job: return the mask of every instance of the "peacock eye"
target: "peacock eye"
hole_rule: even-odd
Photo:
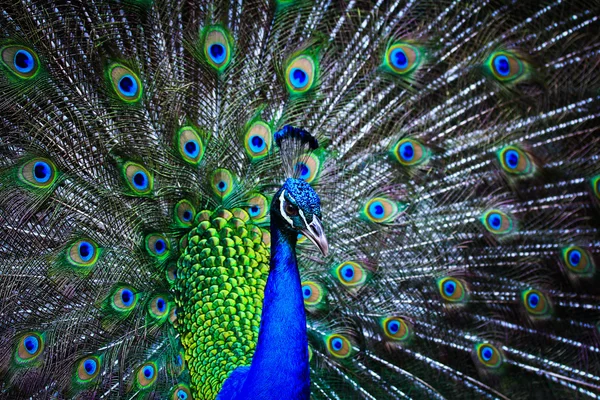
[[[564,263],[569,270],[574,273],[582,275],[593,275],[595,268],[591,255],[584,249],[580,247],[576,246],[570,246],[562,250],[563,258]]]
[[[394,73],[398,75],[406,75],[417,69],[422,63],[423,54],[422,53],[422,49],[407,43],[399,42],[388,47],[385,54],[384,64]]]
[[[86,384],[88,383],[98,376],[98,374],[100,371],[100,359],[95,356],[89,356],[79,361],[79,362],[76,366],[76,377],[77,383],[82,384]]]
[[[155,363],[151,362],[147,362],[140,367],[137,373],[136,380],[137,385],[140,390],[144,390],[151,386],[155,383],[157,376],[157,367]]]
[[[130,103],[138,102],[142,96],[142,84],[139,78],[131,69],[120,64],[114,64],[109,67],[108,74],[113,88],[118,97],[124,101]]]
[[[287,201],[285,201],[284,204],[284,209],[287,215],[292,216],[296,216],[299,214],[298,207]]]
[[[541,292],[537,290],[533,289],[529,289],[521,292],[521,300],[527,312],[531,315],[537,317],[543,317],[549,315],[551,308],[550,302],[548,298]]]
[[[231,61],[232,51],[231,45],[228,36],[229,36],[226,30],[220,27],[213,27],[208,30],[205,37],[204,50],[207,62],[218,71],[223,71]]]
[[[330,354],[337,358],[345,358],[351,355],[352,346],[349,340],[345,337],[339,334],[332,334],[325,339],[326,345],[328,350]]]
[[[494,369],[500,367],[503,362],[503,358],[501,353],[496,347],[489,343],[480,343],[475,345],[475,350],[477,357],[477,361],[485,367]]]
[[[305,306],[315,306],[319,304],[323,299],[325,295],[325,292],[323,288],[319,283],[312,281],[306,281],[302,283],[301,288]]]
[[[37,75],[39,68],[39,62],[36,54],[32,50],[22,46],[16,45],[11,46],[7,46],[1,49],[0,50],[0,60],[8,67],[11,72],[20,78],[25,79],[30,79]]]
[[[44,339],[41,334],[34,332],[30,332],[21,336],[17,344],[16,350],[14,354],[14,360],[16,363],[21,365],[33,362],[41,355],[44,349]]]
[[[306,92],[314,86],[317,70],[317,63],[314,58],[307,54],[302,54],[291,60],[287,65],[285,78],[288,90],[293,94],[301,94]]]
[[[192,398],[190,389],[184,384],[179,384],[172,389],[172,393],[171,398],[173,400],[187,400]]]
[[[54,165],[50,160],[42,158],[36,158],[24,164],[20,169],[19,176],[20,180],[32,186],[39,188],[48,188],[56,181],[57,175],[56,167]]]

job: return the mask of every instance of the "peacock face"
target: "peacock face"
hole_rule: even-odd
[[[321,218],[320,199],[317,194],[307,182],[297,179],[289,178],[277,193],[271,205],[271,212],[280,217],[287,230],[304,234],[309,240],[319,248],[323,255],[327,255],[328,249],[328,245],[321,222]]]

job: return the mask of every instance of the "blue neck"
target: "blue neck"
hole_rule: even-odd
[[[250,399],[270,399],[275,398],[295,400],[308,400],[310,396],[310,389],[307,334],[306,329],[306,318],[299,274],[295,252],[296,235],[287,235],[279,229],[277,218],[271,217],[271,251],[270,272],[265,289],[263,306],[258,341],[248,376],[241,391],[242,397]]]

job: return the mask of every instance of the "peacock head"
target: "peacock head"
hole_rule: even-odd
[[[308,183],[300,179],[288,178],[276,194],[273,199],[271,206],[271,218],[279,222],[279,226],[283,232],[291,236],[297,236],[298,232],[304,234],[321,252],[325,257],[328,252],[328,243],[321,222],[320,198]]]

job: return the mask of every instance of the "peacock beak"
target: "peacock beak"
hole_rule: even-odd
[[[328,242],[323,230],[323,227],[319,219],[316,215],[313,215],[312,223],[308,224],[307,228],[301,229],[302,234],[304,234],[312,243],[316,245],[323,255],[323,256],[327,256],[328,252]]]

